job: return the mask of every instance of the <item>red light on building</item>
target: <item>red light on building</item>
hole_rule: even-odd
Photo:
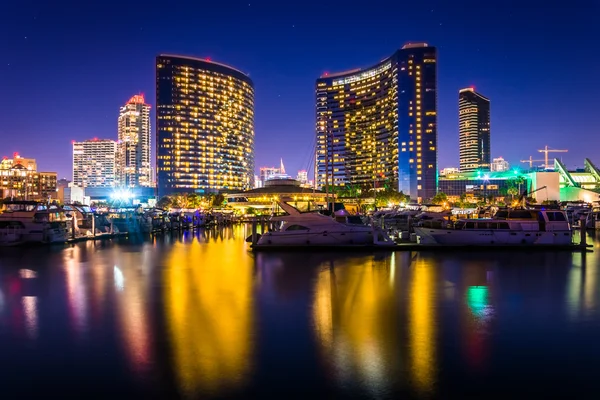
[[[74,144],[77,142],[74,140],[72,140],[71,143]]]
[[[210,57],[206,57],[205,60],[209,62],[211,61],[211,58]]]
[[[18,152],[14,152],[13,154],[13,158],[19,158],[20,157]]]
[[[128,104],[144,104],[145,102],[144,94],[142,93],[133,96],[129,99]]]
[[[3,160],[8,160],[8,157],[7,156],[3,156]]]
[[[324,72],[324,76],[326,77],[330,74],[328,72]]]

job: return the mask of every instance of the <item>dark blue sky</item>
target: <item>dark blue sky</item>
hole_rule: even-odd
[[[176,1],[164,2],[68,1],[22,1],[3,1],[0,10],[0,156],[15,153],[37,158],[40,170],[57,170],[61,176],[71,177],[71,141],[95,137],[116,138],[118,108],[133,94],[143,91],[154,107],[154,57],[161,52],[209,57],[250,73],[255,85],[256,166],[277,165],[282,156],[289,174],[308,166],[312,157],[314,136],[314,80],[325,71],[332,72],[374,64],[408,41],[425,41],[438,47],[439,168],[458,165],[457,89],[472,85],[492,101],[492,156],[503,156],[513,162],[529,157],[544,158],[535,151],[545,146],[570,149],[563,157],[568,167],[582,166],[584,156],[600,163],[600,110],[599,0],[545,1],[328,1]]]

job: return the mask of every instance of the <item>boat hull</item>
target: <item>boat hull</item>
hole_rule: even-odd
[[[268,232],[262,235],[256,245],[263,246],[305,246],[309,245],[314,246],[346,246],[374,244],[373,232],[370,230],[358,230],[354,231],[348,231],[306,232]]]
[[[425,244],[456,245],[483,245],[487,246],[494,245],[572,245],[572,231],[535,232],[537,231],[513,231],[491,230],[465,230],[443,229],[420,227],[414,227],[418,239],[418,243]]]

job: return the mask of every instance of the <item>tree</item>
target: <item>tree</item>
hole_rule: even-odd
[[[245,211],[245,214],[248,215],[255,215],[257,214],[257,210],[253,207],[247,207]]]
[[[212,199],[212,206],[215,207],[221,207],[223,204],[225,200],[224,196],[221,194],[216,194]]]
[[[170,196],[164,196],[156,203],[156,207],[162,209],[167,209],[171,207],[173,202]]]
[[[438,192],[432,199],[432,203],[438,205],[440,205],[448,202],[448,197],[445,193],[441,192]]]

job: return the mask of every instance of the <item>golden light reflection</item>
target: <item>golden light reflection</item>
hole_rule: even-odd
[[[598,264],[595,255],[581,254],[573,254],[573,267],[570,268],[567,278],[567,288],[566,292],[567,300],[565,303],[568,307],[567,312],[572,319],[576,320],[594,313],[596,308],[597,284],[597,276],[598,272],[596,266]]]
[[[367,385],[367,390],[379,393],[387,387],[400,371],[400,360],[397,354],[399,339],[397,332],[398,303],[395,299],[394,286],[390,284],[393,280],[393,270],[390,266],[366,260],[351,266],[346,265],[342,268],[325,267],[318,275],[315,288],[313,313],[316,335],[328,359],[333,360],[340,380],[359,380]]]
[[[435,348],[434,296],[435,284],[435,266],[422,260],[417,260],[412,267],[413,272],[410,293],[409,326],[410,359],[412,378],[417,389],[423,392],[430,391],[433,387],[435,376],[436,353]]]
[[[253,286],[252,259],[248,255],[245,248],[236,241],[218,241],[206,245],[195,241],[190,244],[174,243],[165,270],[165,312],[173,355],[174,368],[181,391],[188,395],[193,395],[199,392],[214,392],[234,389],[243,383],[251,369],[253,312],[252,295]]]

